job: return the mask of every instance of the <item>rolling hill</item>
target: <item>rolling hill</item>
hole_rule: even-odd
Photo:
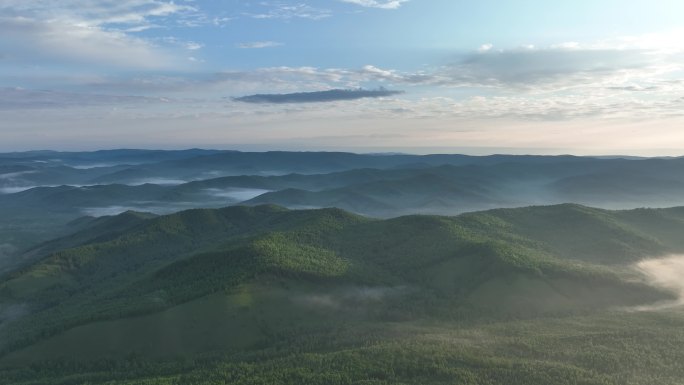
[[[683,159],[669,159],[429,155],[362,155],[339,153],[249,153],[214,151],[154,152],[124,150],[100,153],[22,153],[0,155],[0,242],[0,384],[125,384],[308,383],[373,384],[420,383],[509,384],[511,379],[527,384],[678,384],[684,373],[676,363],[684,359],[684,317],[678,309],[681,293],[672,280],[659,281],[639,267],[645,258],[656,258],[650,265],[666,264],[684,250],[684,208],[609,210],[604,209],[684,204]]]
[[[492,211],[452,217],[412,216],[383,221],[362,218],[337,209],[292,211],[274,206],[236,207],[214,210],[192,210],[161,217],[146,217],[131,213],[103,220],[72,236],[46,244],[32,253],[45,252],[45,257],[4,277],[0,289],[5,307],[22,306],[32,310],[29,315],[0,329],[6,352],[84,324],[163,311],[215,293],[237,293],[252,285],[273,289],[270,285],[290,284],[322,293],[360,289],[382,298],[390,293],[409,303],[415,316],[451,317],[460,314],[503,314],[514,315],[565,312],[586,308],[648,303],[668,295],[635,282],[607,266],[628,265],[641,257],[681,250],[684,246],[667,235],[660,236],[665,219],[684,221],[684,211],[676,209],[635,213],[606,211],[571,205],[556,206]]]
[[[499,156],[475,157],[452,155],[411,156],[407,155],[363,155],[339,153],[257,153],[184,151],[172,153],[122,150],[109,153],[41,153],[11,154],[0,162],[0,196],[0,267],[1,271],[11,265],[23,252],[37,244],[73,232],[66,224],[82,216],[101,216],[114,215],[130,210],[167,214],[191,208],[215,208],[238,204],[274,204],[295,209],[336,207],[367,216],[387,218],[412,214],[454,215],[466,212],[502,207],[572,203],[612,209],[628,209],[640,207],[670,207],[684,204],[684,162],[681,158],[657,159]],[[68,166],[63,162],[92,161],[100,160],[142,162],[134,164]],[[314,174],[317,162],[322,162],[344,171]],[[254,160],[259,167],[252,170],[227,170],[248,160]],[[256,172],[261,175],[220,176],[234,172]],[[283,175],[266,175],[278,164]],[[380,168],[345,168],[370,165]],[[97,184],[92,184],[104,175],[110,175]],[[307,173],[292,173],[296,169]]]

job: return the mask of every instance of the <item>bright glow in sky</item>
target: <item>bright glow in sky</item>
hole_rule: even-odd
[[[543,153],[684,155],[684,37],[684,2],[672,0],[580,0],[564,2],[533,0],[280,0],[276,1],[140,0],[0,0],[0,151],[35,149],[87,149],[124,147],[167,148],[203,147],[260,150],[266,149],[493,153]],[[312,94],[291,96],[297,103],[273,103],[273,97],[251,103],[233,99],[256,94],[304,93]],[[335,89],[380,89],[404,91],[365,93],[320,93]]]

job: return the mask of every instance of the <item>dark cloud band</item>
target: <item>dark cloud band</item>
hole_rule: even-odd
[[[328,102],[346,100],[354,100],[364,98],[375,98],[391,96],[404,93],[403,91],[382,89],[375,90],[353,89],[355,90],[336,89],[323,91],[291,93],[287,94],[260,94],[250,95],[234,98],[237,101],[249,103],[271,103],[275,104],[292,103],[305,103]]]

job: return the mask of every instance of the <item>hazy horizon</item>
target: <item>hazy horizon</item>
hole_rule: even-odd
[[[684,156],[684,150],[674,149],[669,149],[665,151],[655,150],[646,150],[634,153],[585,152],[578,150],[574,153],[568,149],[542,149],[520,148],[466,147],[404,147],[394,148],[372,147],[355,147],[351,148],[341,147],[314,147],[290,148],[274,146],[245,145],[227,146],[211,146],[183,146],[169,147],[153,146],[147,147],[141,146],[121,147],[117,146],[103,147],[23,148],[6,149],[0,146],[0,154],[39,152],[86,152],[129,150],[154,151],[174,151],[197,150],[222,151],[257,152],[341,152],[365,155],[446,155],[485,156],[503,155],[520,156],[564,156],[597,157],[674,158]]]

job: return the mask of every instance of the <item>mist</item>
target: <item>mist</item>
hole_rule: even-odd
[[[21,192],[32,189],[33,188],[40,187],[38,186],[24,186],[22,187],[0,187],[0,194],[12,194]]]
[[[34,173],[37,171],[22,171],[20,172],[16,172],[0,174],[0,180],[14,180],[21,176]]]
[[[260,189],[242,188],[230,188],[224,189],[213,188],[204,190],[204,191],[214,197],[221,198],[225,198],[229,199],[233,201],[240,202],[255,198],[256,197],[265,193],[271,192],[271,190]]]
[[[7,243],[2,243],[4,244],[0,244],[0,265],[2,265],[6,259],[10,258],[16,253],[17,249],[14,245]]]
[[[127,211],[132,211],[147,212],[155,214],[168,214],[188,209],[195,208],[199,206],[197,203],[189,202],[176,202],[172,204],[161,202],[140,202],[139,204],[123,205],[116,205],[97,207],[86,207],[80,209],[80,213],[83,215],[95,217],[112,216],[120,214]]]
[[[353,286],[338,289],[327,293],[320,293],[301,295],[295,296],[292,300],[296,303],[308,306],[335,309],[356,309],[360,306],[375,304],[388,300],[395,299],[409,292],[409,288],[405,286],[387,287]]]
[[[183,184],[189,182],[186,180],[179,179],[163,178],[146,178],[144,179],[140,179],[132,181],[126,185],[134,186],[138,186],[148,184],[154,184],[164,186],[174,186]]]
[[[643,260],[637,263],[635,267],[644,277],[650,285],[666,290],[673,293],[678,297],[676,300],[660,302],[652,305],[644,306],[637,308],[640,310],[655,310],[672,308],[684,305],[684,255],[672,255],[662,258],[655,258]]]

